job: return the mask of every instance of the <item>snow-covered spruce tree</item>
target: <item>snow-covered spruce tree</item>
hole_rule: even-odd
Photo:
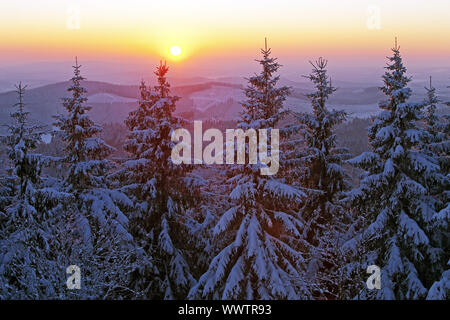
[[[427,98],[425,99],[426,113],[424,118],[425,128],[428,134],[424,142],[424,146],[425,150],[428,150],[430,155],[435,158],[438,159],[443,173],[448,174],[450,167],[449,153],[450,151],[450,139],[449,135],[450,129],[450,125],[448,119],[448,115],[441,116],[437,111],[438,106],[441,102],[436,95],[436,90],[432,85],[432,81],[430,76],[430,82],[429,87],[425,87],[427,94]]]
[[[130,223],[131,232],[140,245],[155,261],[156,271],[142,268],[141,273],[137,273],[129,286],[145,289],[146,298],[155,299],[184,299],[189,289],[195,282],[191,272],[187,257],[189,249],[190,236],[186,227],[186,210],[192,199],[190,195],[196,188],[190,188],[187,176],[191,168],[185,164],[175,165],[171,159],[171,153],[175,143],[171,141],[172,131],[182,126],[182,120],[173,115],[179,98],[170,94],[170,85],[167,81],[166,76],[169,69],[166,64],[161,62],[155,72],[158,83],[153,90],[148,88],[143,81],[140,87],[141,97],[138,108],[130,113],[125,123],[130,131],[124,148],[130,155],[130,159],[124,163],[124,169],[120,173],[126,191],[135,204]],[[154,271],[152,277],[147,275]]]
[[[229,197],[233,207],[223,213],[214,230],[216,236],[226,237],[228,241],[223,248],[212,260],[207,271],[203,274],[196,285],[191,289],[188,298],[227,299],[297,299],[310,297],[309,288],[304,282],[305,259],[299,250],[303,246],[301,231],[302,225],[295,211],[305,195],[301,191],[278,180],[273,176],[262,176],[260,170],[264,165],[260,162],[256,164],[238,165],[231,167],[228,183],[232,191]],[[244,130],[251,129],[268,129],[268,135],[282,115],[283,103],[291,90],[287,87],[277,87],[278,76],[274,75],[280,66],[276,60],[270,56],[271,50],[266,47],[262,52],[263,57],[259,62],[263,69],[261,73],[248,79],[249,84],[245,90],[247,100],[242,103],[244,109],[238,127]],[[246,159],[249,159],[249,148],[245,147]]]
[[[450,140],[449,136],[450,128],[450,124],[447,118],[447,115],[439,115],[437,108],[441,102],[437,96],[430,77],[430,86],[425,88],[427,91],[427,99],[425,100],[426,112],[424,117],[425,131],[425,137],[423,140],[422,150],[425,152],[431,157],[438,160],[441,172],[447,178],[442,181],[444,183],[437,183],[432,181],[428,188],[430,192],[435,198],[437,202],[437,207],[443,208],[448,206],[450,195],[449,174],[450,162],[449,158],[450,146]],[[449,218],[448,208],[446,211],[447,219],[447,223]]]
[[[16,189],[16,182],[12,174],[12,168],[8,165],[9,159],[6,158],[0,161],[0,212],[4,212],[6,207],[10,205],[14,197]],[[6,137],[0,137],[0,141],[1,143],[0,147],[2,148],[1,153],[8,154],[6,143]]]
[[[449,132],[450,126],[446,115],[442,116],[437,113],[437,108],[441,101],[437,98],[435,89],[432,85],[432,80],[430,76],[430,82],[429,87],[425,87],[427,93],[427,97],[425,101],[426,109],[426,113],[424,118],[426,135],[422,149],[429,156],[439,161],[441,172],[444,176],[443,183],[437,183],[433,180],[427,188],[435,201],[435,207],[438,212],[433,218],[433,223],[430,227],[433,239],[443,251],[442,267],[444,271],[440,280],[435,282],[428,292],[427,299],[448,299],[450,296],[450,272],[449,268],[450,258],[450,232],[449,228],[450,218],[450,181],[448,176],[450,165],[449,155],[450,145]]]
[[[12,179],[17,187],[12,194],[11,204],[6,207],[5,213],[0,213],[0,299],[48,299],[58,297],[62,287],[61,282],[62,278],[58,263],[58,250],[59,246],[53,233],[53,226],[56,220],[55,216],[58,212],[55,208],[55,202],[65,199],[54,190],[41,187],[41,180],[40,176],[43,160],[41,155],[32,153],[39,142],[44,127],[28,124],[28,116],[23,99],[25,87],[21,83],[16,86],[19,100],[15,106],[15,110],[11,115],[13,124],[8,127],[9,134],[2,137],[2,141],[8,146],[8,156],[12,166]]]
[[[206,272],[212,259],[222,248],[221,243],[227,241],[224,237],[218,238],[214,236],[214,228],[221,214],[229,208],[228,188],[225,182],[227,178],[223,168],[213,166],[208,168],[209,174],[207,180],[203,182],[199,189],[201,196],[197,199],[198,206],[193,206],[190,210],[190,218],[186,221],[192,242],[191,250],[192,254],[190,258],[191,264],[191,269],[192,273],[197,280],[201,275]]]
[[[304,138],[304,148],[301,155],[296,159],[289,159],[290,164],[296,163],[300,185],[305,189],[308,196],[301,210],[302,221],[304,224],[303,235],[310,244],[310,257],[308,269],[308,276],[319,285],[320,289],[315,294],[322,297],[331,295],[336,297],[340,284],[336,283],[336,278],[341,260],[337,257],[344,237],[345,225],[350,219],[347,211],[340,202],[343,191],[349,188],[348,177],[341,165],[349,156],[348,149],[337,147],[336,138],[334,127],[344,121],[346,116],[345,111],[328,110],[326,104],[329,97],[336,89],[332,85],[326,69],[327,60],[320,58],[314,63],[310,62],[313,67],[311,75],[305,76],[314,84],[315,92],[306,95],[312,103],[312,114],[304,113],[294,113],[299,125],[299,132]]]
[[[430,233],[430,226],[436,212],[435,203],[426,186],[442,182],[438,162],[419,149],[426,133],[417,124],[423,117],[423,103],[413,103],[408,101],[412,90],[407,86],[410,79],[406,75],[406,71],[401,58],[399,48],[396,43],[383,76],[384,86],[380,88],[387,98],[378,105],[383,110],[376,118],[368,133],[370,144],[373,150],[350,160],[351,163],[365,170],[360,187],[348,193],[352,204],[364,217],[365,223],[356,237],[348,242],[348,248],[354,250],[364,245],[360,264],[352,264],[364,274],[368,265],[378,265],[381,269],[381,290],[369,290],[363,285],[357,295],[364,299],[370,298],[389,299],[417,299],[426,297],[427,290],[439,275],[443,249],[436,248]]]
[[[67,166],[67,172],[62,189],[66,192],[72,194],[75,199],[71,206],[66,208],[66,234],[64,234],[66,254],[68,263],[79,266],[82,273],[82,285],[81,290],[74,290],[67,294],[72,298],[134,298],[139,297],[139,293],[132,291],[126,287],[130,274],[137,269],[136,260],[140,263],[143,253],[135,248],[132,237],[128,231],[128,219],[125,214],[132,206],[131,201],[121,191],[108,188],[107,172],[113,167],[113,163],[105,158],[114,150],[96,135],[101,131],[101,127],[94,124],[87,112],[92,108],[86,105],[87,99],[85,95],[87,91],[82,86],[80,82],[84,80],[80,72],[80,66],[76,60],[74,68],[74,75],[71,80],[71,86],[67,89],[71,96],[63,99],[63,106],[68,113],[61,115],[57,115],[55,125],[59,129],[55,132],[65,144],[65,156],[58,161]]]

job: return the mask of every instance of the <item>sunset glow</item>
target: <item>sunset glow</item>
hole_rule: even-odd
[[[273,1],[201,0],[188,2],[178,0],[168,1],[156,0],[148,1],[132,0],[125,2],[100,0],[96,1],[43,0],[38,2],[24,0],[4,3],[0,11],[0,65],[17,64],[36,61],[58,60],[69,61],[75,54],[89,60],[111,59],[116,58],[122,61],[157,61],[161,58],[186,65],[203,65],[220,57],[227,57],[221,64],[213,64],[217,68],[228,69],[232,63],[251,60],[263,43],[264,36],[269,38],[269,44],[286,64],[302,61],[321,55],[344,62],[367,61],[376,58],[379,65],[397,36],[405,53],[413,60],[447,62],[450,55],[449,18],[450,4],[449,0],[434,0],[430,2],[415,0],[388,1],[384,0],[358,1],[307,0],[299,1],[280,0],[274,5]],[[176,49],[176,54],[171,50],[175,45],[183,50]]]

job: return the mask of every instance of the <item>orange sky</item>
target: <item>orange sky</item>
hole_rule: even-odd
[[[194,63],[226,57],[228,62],[235,58],[254,59],[267,36],[270,44],[279,56],[292,61],[321,55],[343,61],[383,59],[393,43],[394,36],[398,36],[402,47],[407,51],[409,58],[424,62],[429,61],[443,63],[450,62],[450,0],[404,0],[388,1],[374,0],[368,1],[330,0],[300,1],[288,0],[274,1],[199,0],[103,1],[53,1],[49,0],[33,1],[19,0],[1,4],[0,17],[0,66],[37,61],[70,60],[75,54],[86,59],[124,59],[139,60],[164,58],[174,63]],[[172,45],[179,45],[184,52],[175,59],[168,51]]]

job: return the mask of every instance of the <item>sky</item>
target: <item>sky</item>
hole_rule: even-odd
[[[259,56],[259,50],[267,37],[273,52],[285,67],[285,73],[294,75],[296,68],[304,68],[309,60],[324,55],[336,68],[353,70],[383,65],[396,36],[404,54],[414,68],[431,67],[450,67],[450,0],[398,0],[394,1],[372,0],[279,0],[275,1],[259,0],[129,0],[125,1],[105,0],[74,1],[60,0],[17,0],[1,2],[0,7],[0,67],[47,61],[71,61],[75,55],[82,61],[115,61],[121,64],[153,63],[162,59],[167,60],[180,74],[217,75],[243,74],[254,69],[253,60]],[[172,46],[179,46],[183,52],[176,57],[169,53]]]

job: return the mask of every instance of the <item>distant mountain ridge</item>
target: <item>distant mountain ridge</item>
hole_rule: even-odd
[[[199,120],[210,119],[231,120],[237,118],[242,110],[240,103],[245,97],[242,92],[244,85],[236,82],[226,82],[226,80],[233,80],[224,78],[220,80],[181,85],[172,87],[172,93],[182,98],[177,103],[176,113],[186,118]],[[140,93],[138,85],[124,85],[98,81],[83,81],[83,85],[87,90],[88,104],[93,107],[89,114],[97,123],[123,122],[130,111],[136,109]],[[70,83],[66,81],[29,89],[25,91],[24,101],[30,113],[30,120],[42,124],[49,125],[53,123],[53,115],[64,112],[61,99],[70,95],[67,91]],[[347,87],[340,87],[331,97],[329,102],[330,108],[343,109],[353,117],[366,117],[378,113],[378,102],[385,98],[377,87],[372,86],[368,87],[351,85]],[[309,101],[305,95],[312,90],[302,83],[290,82],[292,93],[285,102],[286,107],[296,111],[308,112],[312,109]],[[13,91],[0,93],[0,124],[7,124],[10,120],[9,116],[12,110],[12,106],[17,102],[17,94]],[[419,101],[424,98],[425,90],[414,89],[413,101]],[[438,92],[438,96],[444,101],[450,100],[448,91]],[[0,131],[4,132],[4,126]]]
[[[88,104],[92,105],[91,115],[95,121],[104,122],[121,122],[131,110],[137,107],[137,101],[139,98],[139,85],[122,85],[96,81],[84,81],[83,85],[87,90]],[[66,81],[31,89],[25,91],[24,101],[30,113],[30,119],[47,125],[53,122],[52,116],[63,111],[61,99],[69,96],[67,89],[71,83]],[[200,91],[207,90],[214,86],[221,86],[241,89],[242,85],[219,82],[209,82],[205,83],[178,86],[172,88],[172,93],[182,98],[177,105],[177,113],[186,112],[193,108],[192,103],[189,98],[190,94]],[[12,106],[17,102],[17,94],[13,91],[0,93],[0,115],[2,124],[8,123],[9,119],[9,115],[12,110]],[[113,102],[107,101],[103,102],[99,102],[97,97],[91,104],[88,97],[102,93],[135,100],[136,102]]]

